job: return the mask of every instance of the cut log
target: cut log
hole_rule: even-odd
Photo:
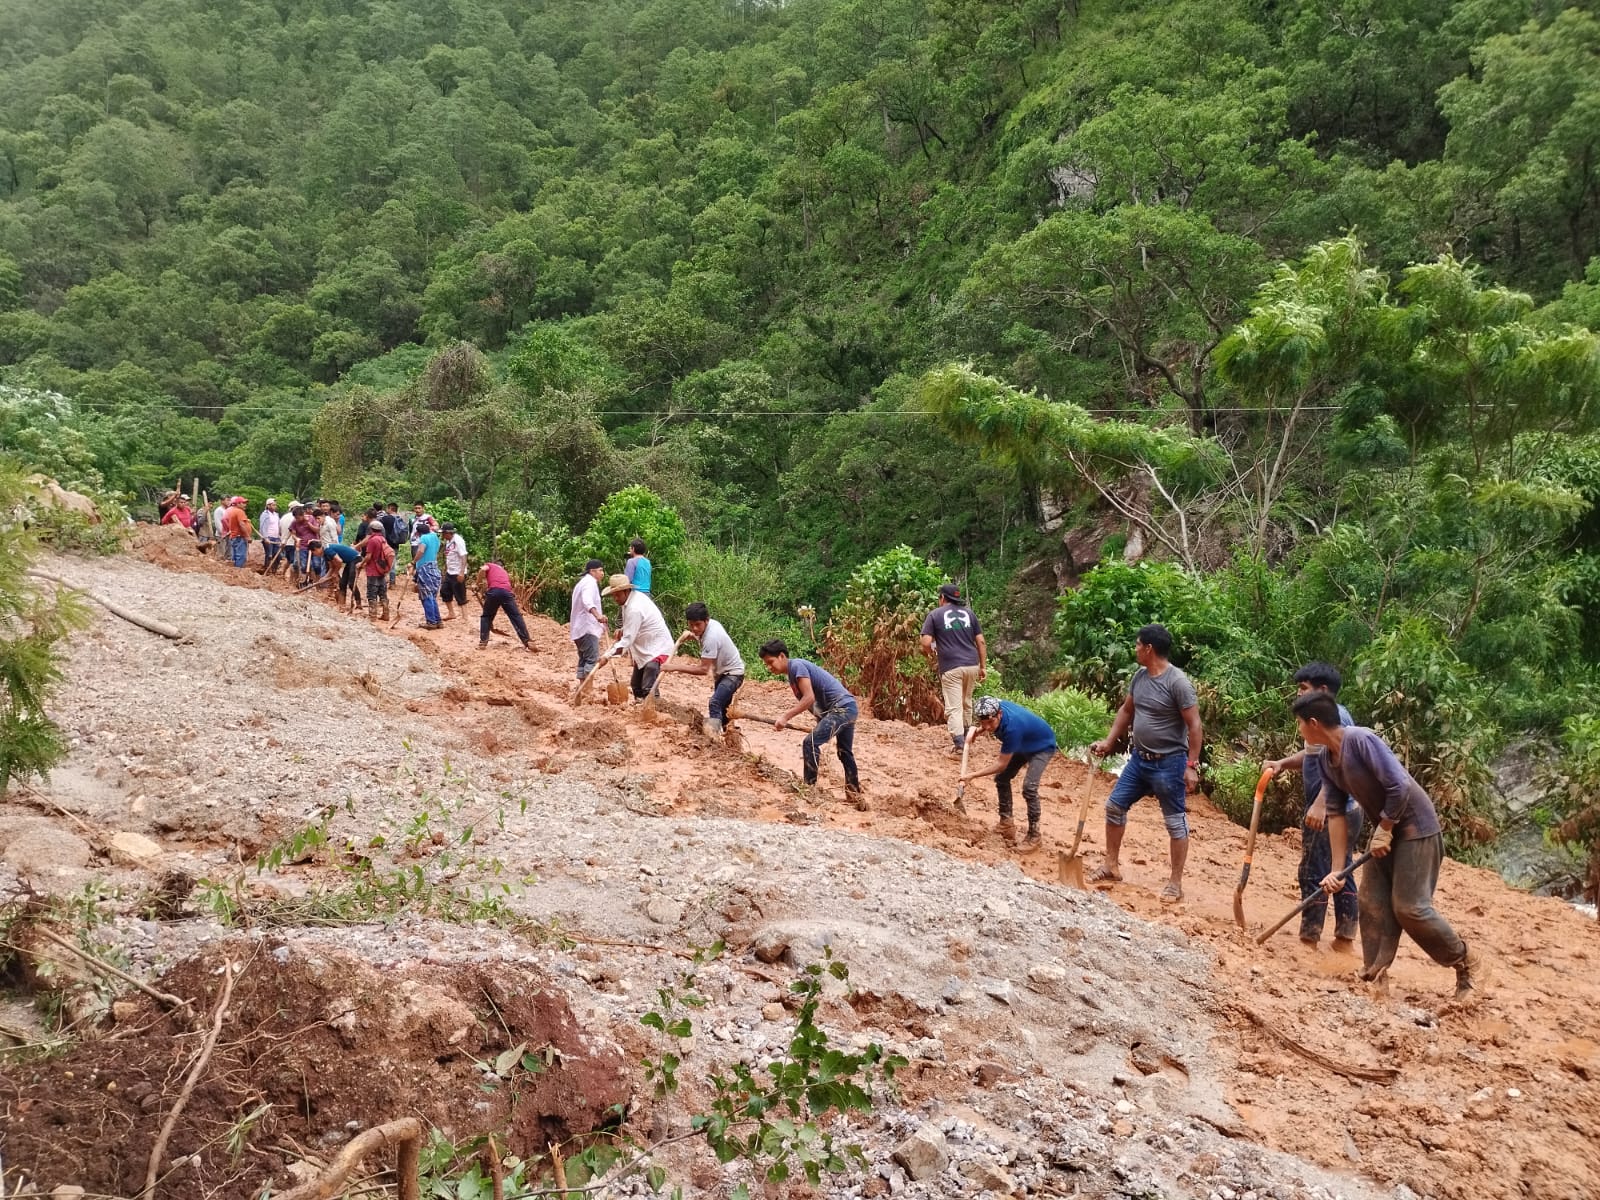
[[[176,627],[125,608],[94,593],[71,584],[64,579],[36,570],[26,572],[30,577],[53,583],[69,591],[86,597],[120,618],[153,633],[175,640],[188,641],[188,636]]]

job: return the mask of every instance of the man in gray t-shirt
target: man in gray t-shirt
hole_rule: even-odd
[[[1164,627],[1154,623],[1138,630],[1135,656],[1139,666],[1106,737],[1090,747],[1096,756],[1105,756],[1131,731],[1131,755],[1106,803],[1106,849],[1104,863],[1091,874],[1091,882],[1120,882],[1120,849],[1129,810],[1144,795],[1157,797],[1169,835],[1170,877],[1159,896],[1164,904],[1182,900],[1182,875],[1187,855],[1186,795],[1198,782],[1197,770],[1203,735],[1194,688],[1182,670],[1169,663],[1172,637]]]
[[[685,609],[687,629],[677,640],[674,649],[693,639],[699,641],[700,657],[691,663],[672,657],[662,666],[665,671],[711,676],[714,682],[705,727],[706,735],[713,737],[723,736],[727,713],[735,693],[745,680],[745,664],[734,642],[720,622],[711,618],[706,604],[697,601]]]
[[[972,719],[972,698],[976,684],[986,678],[986,643],[975,613],[961,602],[960,590],[955,584],[945,584],[939,590],[941,604],[927,615],[921,629],[921,644],[924,654],[935,663],[940,679],[941,697],[952,742],[951,754],[958,757],[962,752],[965,732]]]

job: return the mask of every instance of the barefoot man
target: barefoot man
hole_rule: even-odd
[[[1342,725],[1338,704],[1327,692],[1314,691],[1297,698],[1291,707],[1306,745],[1322,747],[1322,796],[1333,863],[1343,862],[1348,849],[1345,803],[1352,799],[1375,824],[1369,850],[1373,858],[1363,869],[1358,892],[1364,980],[1380,981],[1394,961],[1403,931],[1437,963],[1456,970],[1456,1001],[1466,1001],[1481,995],[1488,977],[1488,965],[1482,953],[1469,948],[1432,904],[1443,859],[1442,828],[1433,802],[1380,737],[1368,728]],[[1327,894],[1336,894],[1345,884],[1339,872],[1330,872],[1321,885]]]
[[[1175,903],[1182,899],[1182,878],[1188,847],[1186,793],[1198,784],[1197,771],[1203,736],[1194,688],[1182,670],[1169,663],[1172,639],[1166,627],[1153,623],[1138,630],[1135,656],[1139,666],[1106,737],[1089,748],[1094,755],[1104,758],[1131,729],[1131,757],[1106,802],[1106,850],[1103,864],[1090,875],[1091,882],[1120,881],[1120,850],[1129,810],[1144,796],[1153,795],[1158,801],[1169,836],[1170,877],[1160,894],[1162,903]]]

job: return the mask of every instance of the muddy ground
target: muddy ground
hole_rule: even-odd
[[[238,986],[329,957],[455,998],[469,1051],[440,1063],[435,1030],[373,1017],[381,1042],[339,1043],[326,996],[282,1006],[355,1081],[400,1064],[388,1089],[342,1088],[297,1104],[282,1085],[292,1064],[218,1065],[213,1100],[172,1141],[193,1195],[230,1195],[327,1156],[359,1127],[414,1112],[459,1138],[503,1129],[526,1156],[590,1118],[539,1098],[517,1131],[471,1084],[510,1032],[483,999],[483,978],[561,998],[600,1061],[658,1053],[636,1023],[696,946],[721,938],[730,950],[698,980],[708,997],[685,1066],[768,1056],[793,1019],[780,1005],[797,966],[828,947],[850,964],[855,994],[830,996],[820,1020],[844,1044],[881,1040],[910,1060],[899,1095],[841,1129],[867,1150],[868,1168],[828,1186],[831,1194],[945,1195],[987,1189],[1064,1195],[1578,1197],[1600,1196],[1597,928],[1560,902],[1515,892],[1490,873],[1447,863],[1438,904],[1497,964],[1493,994],[1470,1009],[1447,1004],[1453,978],[1406,945],[1386,996],[1361,987],[1347,956],[1303,948],[1289,929],[1260,949],[1231,923],[1243,831],[1198,803],[1185,902],[1163,907],[1164,829],[1136,809],[1123,858],[1129,882],[1086,896],[1055,884],[1055,861],[1089,789],[1091,859],[1106,780],[1065,762],[1046,783],[1045,853],[1020,859],[993,834],[992,787],[977,781],[958,813],[943,731],[864,719],[856,743],[870,808],[846,807],[836,762],[829,760],[820,797],[796,794],[800,734],[755,719],[785,707],[781,685],[750,682],[742,692],[744,752],[705,744],[691,725],[707,691],[699,678],[666,675],[660,713],[568,702],[573,654],[559,625],[533,617],[534,655],[501,637],[479,653],[475,617],[430,634],[414,627],[415,605],[392,633],[189,553],[162,535],[127,560],[52,563],[50,570],[183,627],[192,641],[179,646],[105,616],[75,641],[59,711],[73,750],[47,787],[15,792],[0,814],[0,893],[68,897],[102,922],[84,936],[141,978],[178,967],[170,988],[208,1012],[225,948],[249,965]],[[9,1055],[0,1073],[5,1169],[129,1196],[137,1190],[155,1121],[144,1109],[85,1080],[140,1046],[155,1113],[166,1111],[193,1048],[145,998],[99,1026],[102,1041],[48,1057]],[[363,860],[380,881],[417,871],[451,908],[353,924],[324,903]],[[1246,907],[1256,929],[1294,903],[1297,834],[1259,844]],[[912,1180],[889,1158],[899,1139],[930,1120],[945,1130],[949,1168]],[[672,1165],[692,1193],[720,1195],[735,1177],[686,1149]],[[267,1102],[239,1155],[193,1149]],[[635,1071],[630,1129],[661,1133],[682,1116],[654,1111]],[[102,1157],[39,1132],[83,1125],[97,1112]],[[65,1012],[91,1027],[107,989],[66,989]],[[1397,1070],[1386,1084],[1333,1072],[1293,1044],[1360,1071]],[[148,858],[110,845],[113,833],[141,833],[156,845]],[[160,889],[174,871],[200,884],[173,902]],[[44,1015],[38,1005],[0,1017],[10,1027]],[[246,1042],[260,1021],[224,1034],[224,1045]]]

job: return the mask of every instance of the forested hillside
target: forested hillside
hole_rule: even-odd
[[[1517,0],[1080,0],[602,0],[585,4],[499,0],[0,1],[0,436],[32,462],[147,503],[181,476],[214,489],[372,500],[453,497],[480,545],[508,525],[549,561],[620,487],[643,483],[682,514],[698,591],[752,597],[778,619],[806,601],[827,613],[860,563],[902,542],[969,582],[985,615],[1012,617],[1013,678],[1113,689],[1139,619],[1166,617],[1207,689],[1218,777],[1227,787],[1283,729],[1283,679],[1298,659],[1325,656],[1348,669],[1365,715],[1389,721],[1433,779],[1481,811],[1488,758],[1521,731],[1568,737],[1568,780],[1600,777],[1600,721],[1591,715],[1600,607],[1600,437],[1600,20],[1593,5]],[[1035,616],[1103,554],[1112,562],[1066,599],[1052,635]],[[1117,565],[1130,539],[1151,563]]]

